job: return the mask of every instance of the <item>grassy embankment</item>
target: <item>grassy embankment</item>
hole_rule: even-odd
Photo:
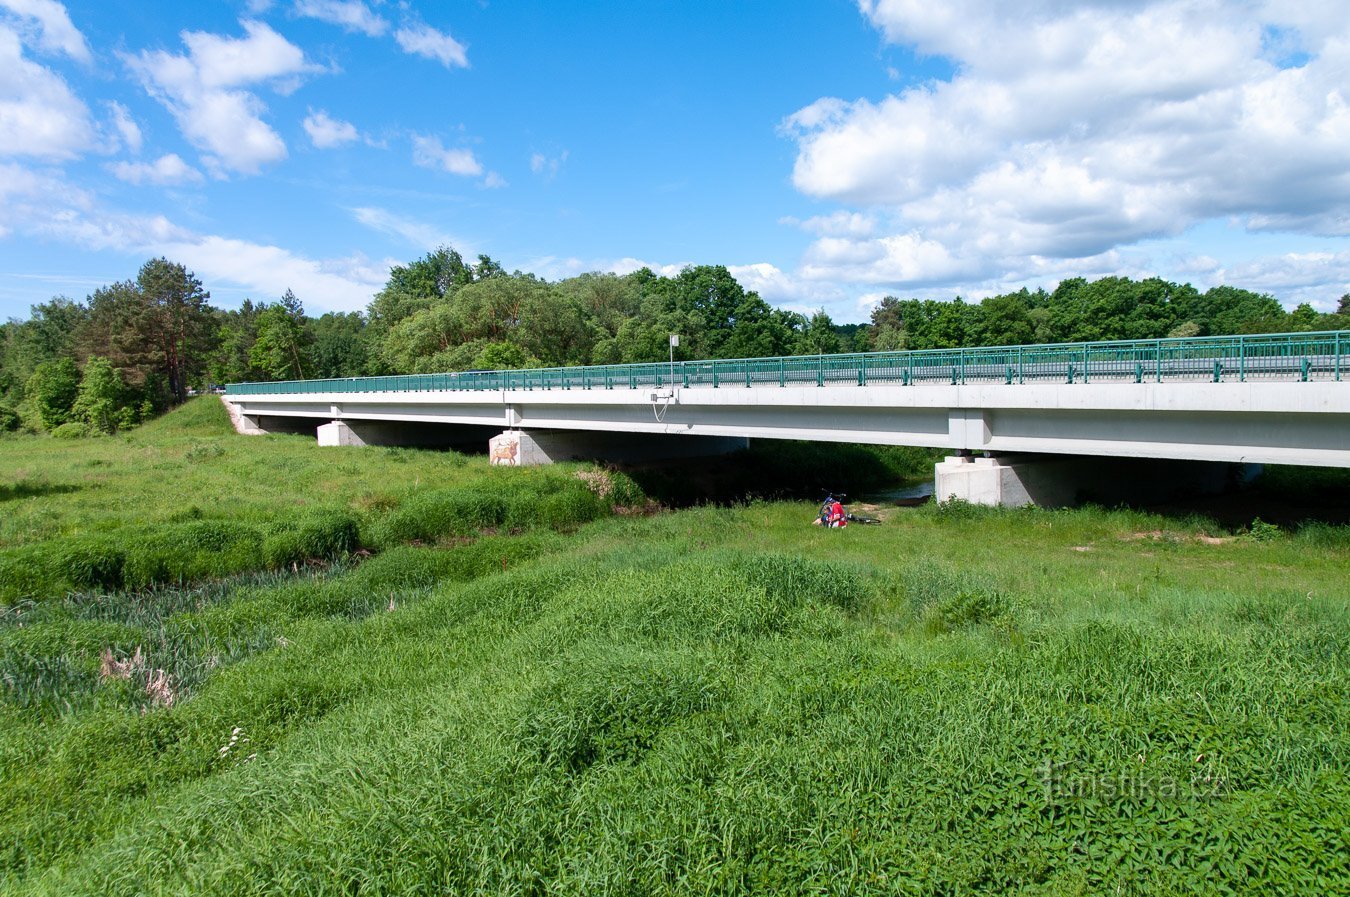
[[[18,893],[666,893],[768,891],[826,893],[1330,893],[1349,884],[1350,532],[1326,525],[1228,538],[1205,524],[1122,511],[998,512],[945,505],[897,512],[883,527],[810,528],[810,503],[777,503],[620,518],[575,475],[576,468],[503,472],[455,455],[365,449],[321,451],[302,438],[238,439],[225,433],[213,407],[199,403],[127,439],[68,444],[30,438],[0,442],[0,467],[19,472],[1,493],[0,554],[9,559],[60,558],[29,579],[1,567],[0,658],[0,890]],[[103,589],[71,582],[70,545],[102,558]],[[179,536],[209,523],[244,547],[211,552],[208,539],[171,554]],[[306,567],[313,549],[339,556],[362,544],[378,553]],[[118,591],[149,568],[170,585]]]

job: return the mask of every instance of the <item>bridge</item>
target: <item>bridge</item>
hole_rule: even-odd
[[[1139,458],[1215,464],[1266,463],[1350,467],[1350,331],[781,357],[230,384],[224,396],[241,433],[315,431],[321,445],[444,444],[490,437],[494,463],[532,464],[577,457],[632,459],[718,453],[746,444],[749,438],[794,439],[947,448],[956,454],[936,466],[937,492],[987,503],[1068,503],[1084,487],[1138,476],[1161,481],[1164,465],[1139,466]],[[1205,479],[1197,465],[1178,467],[1182,479]]]

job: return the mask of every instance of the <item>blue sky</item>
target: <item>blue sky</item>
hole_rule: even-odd
[[[194,269],[223,307],[295,291],[310,311],[362,309],[395,265],[445,243],[551,279],[588,271],[721,263],[774,304],[860,321],[880,296],[976,297],[1079,275],[1123,274],[1246,286],[1329,310],[1350,283],[1350,22],[1339,2],[1116,2],[913,0],[688,3],[402,2],[371,0],[239,0],[206,4],[0,0],[0,317],[25,317],[31,304],[132,276],[146,258],[163,254]]]

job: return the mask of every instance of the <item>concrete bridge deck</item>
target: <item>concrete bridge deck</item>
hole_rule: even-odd
[[[574,456],[604,457],[603,445],[623,445],[622,452],[683,454],[741,444],[748,438],[793,439],[945,448],[960,453],[1027,454],[1350,467],[1350,332],[1193,340],[1178,340],[658,364],[231,385],[226,396],[246,433],[314,426],[325,444],[410,443],[430,427],[471,428],[477,439],[502,429],[525,442],[512,461],[527,463]]]

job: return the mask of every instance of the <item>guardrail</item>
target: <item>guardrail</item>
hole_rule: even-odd
[[[946,383],[1048,383],[1289,380],[1339,380],[1350,375],[1350,331],[1057,344],[719,360],[427,374],[229,384],[228,395],[624,388],[798,386]]]

